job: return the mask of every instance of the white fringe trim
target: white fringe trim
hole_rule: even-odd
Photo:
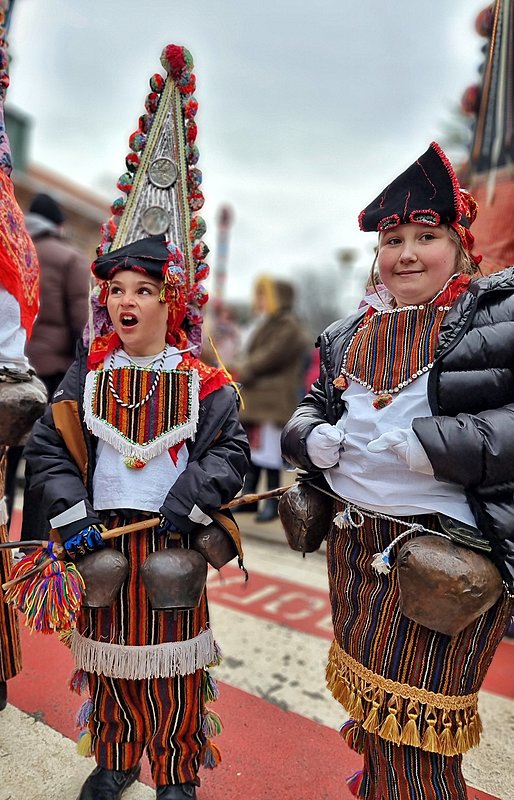
[[[0,525],[6,525],[8,520],[8,516],[5,496],[0,499]]]
[[[148,461],[164,452],[174,445],[182,442],[189,438],[194,439],[197,429],[199,414],[199,374],[196,369],[192,369],[192,383],[191,418],[188,422],[162,434],[157,438],[149,443],[139,444],[129,439],[120,431],[111,424],[95,415],[92,410],[92,401],[98,371],[89,371],[86,377],[84,395],[84,420],[91,433],[110,445],[118,452],[125,457],[133,457]]]
[[[83,636],[75,629],[71,638],[71,650],[78,668],[109,677],[133,680],[191,674],[209,665],[218,656],[212,631],[208,628],[190,640],[143,646],[127,646],[101,642]]]

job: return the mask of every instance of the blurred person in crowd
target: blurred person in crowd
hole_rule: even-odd
[[[256,493],[262,469],[266,472],[267,490],[278,488],[283,463],[280,448],[280,434],[298,401],[298,391],[302,384],[308,341],[302,324],[293,311],[294,299],[294,286],[289,282],[262,275],[255,284],[253,304],[255,313],[240,356],[228,367],[235,379],[241,382],[244,406],[241,411],[241,417],[249,438],[251,450],[251,465],[245,479],[243,494]],[[272,521],[277,515],[278,500],[270,497],[257,513],[256,520],[260,522]],[[238,511],[257,512],[257,504],[247,504],[240,507]]]
[[[76,343],[81,338],[88,314],[88,300],[90,280],[90,263],[87,257],[72,246],[64,236],[63,229],[65,217],[61,207],[49,194],[41,193],[34,198],[25,218],[27,229],[35,245],[40,266],[40,311],[35,323],[33,336],[27,347],[27,355],[37,374],[45,384],[50,398],[74,359]]]
[[[203,342],[202,360],[211,365],[221,366],[234,361],[240,351],[242,338],[240,328],[235,319],[235,315],[231,307],[221,300],[215,298],[211,301],[213,306],[211,315],[207,317]]]
[[[90,273],[89,260],[66,240],[63,232],[64,214],[60,205],[49,194],[41,193],[35,196],[25,217],[25,224],[35,247],[40,267],[40,310],[34,324],[32,339],[25,346],[26,357],[47,388],[48,398],[52,396],[74,358],[76,342],[80,339],[87,320]],[[16,496],[16,477],[23,450],[21,446],[11,448],[8,455],[5,488],[9,520]]]

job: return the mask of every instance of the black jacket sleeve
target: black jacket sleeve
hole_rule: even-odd
[[[413,420],[412,426],[431,462],[437,480],[452,482],[467,488],[494,486],[512,480],[514,460],[514,405],[510,404],[497,409],[487,410],[474,415],[460,414],[454,417],[440,416],[417,418]]]
[[[233,499],[242,486],[244,476],[247,470],[250,452],[247,438],[239,419],[234,388],[225,386],[209,394],[201,403],[199,422],[196,440],[190,448],[188,465],[170,490],[160,510],[162,514],[174,523],[179,530],[186,532],[193,530],[197,525],[188,517],[195,505],[207,514]]]
[[[41,536],[46,537],[51,526],[49,520],[84,500],[87,514],[85,518],[59,529],[60,536],[63,541],[87,525],[100,522],[94,511],[79,468],[71,456],[54,424],[52,413],[52,405],[49,405],[41,419],[36,422],[24,451],[26,462],[26,484],[22,530],[22,539],[30,539]],[[76,400],[76,388],[79,377],[78,362],[75,362],[68,371],[60,387],[58,401],[69,399]]]
[[[314,428],[320,424],[328,421],[326,412],[327,400],[323,387],[321,379],[318,379],[312,386],[310,391],[300,403],[293,415],[284,427],[281,436],[282,455],[289,463],[298,468],[309,471],[318,471],[311,461],[307,453],[306,440]]]

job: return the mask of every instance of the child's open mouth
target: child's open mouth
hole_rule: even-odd
[[[130,315],[123,315],[121,318],[121,323],[123,327],[132,327],[137,324],[138,320],[134,316]]]

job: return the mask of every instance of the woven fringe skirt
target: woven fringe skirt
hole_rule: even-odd
[[[443,635],[411,621],[400,612],[398,583],[394,567],[389,574],[377,574],[371,565],[374,555],[384,550],[406,527],[394,522],[365,516],[362,527],[331,527],[327,540],[327,556],[334,635],[327,667],[327,684],[333,695],[345,708],[354,722],[345,724],[347,742],[365,754],[366,769],[357,791],[358,796],[370,800],[408,800],[416,798],[466,798],[464,783],[460,775],[461,788],[430,793],[430,762],[438,774],[437,783],[445,784],[444,770],[460,773],[460,755],[479,743],[481,728],[477,705],[477,694],[497,647],[503,636],[512,608],[512,602],[504,596],[487,612],[455,637]],[[441,530],[436,516],[421,516],[402,520],[408,523],[414,520],[433,530]],[[394,751],[396,763],[397,777],[388,778],[378,762],[391,760]],[[415,786],[422,773],[426,793],[420,795]],[[418,770],[406,763],[414,758],[418,765]]]
[[[21,670],[22,664],[21,649],[17,611],[0,599],[0,681],[5,681],[17,675]],[[5,502],[3,495],[5,486],[6,448],[1,448],[3,452],[0,458],[0,499],[0,538],[0,542],[6,542],[10,539],[7,525],[7,514]],[[0,555],[0,583],[6,582],[12,566],[12,556],[10,550],[1,550]]]
[[[150,554],[168,547],[178,546],[152,528],[123,535],[110,540],[106,545],[116,549],[124,555],[128,563],[128,575],[112,605],[108,608],[92,609],[83,607],[74,633],[71,638],[71,647],[77,666],[88,672],[92,671],[112,677],[131,679],[141,679],[155,677],[170,677],[176,674],[190,674],[216,660],[217,650],[209,625],[206,594],[204,590],[198,606],[190,610],[177,611],[153,610],[141,576],[141,568]],[[136,514],[131,518],[123,519],[114,515],[104,521],[107,527],[111,528],[145,519],[150,515]]]

